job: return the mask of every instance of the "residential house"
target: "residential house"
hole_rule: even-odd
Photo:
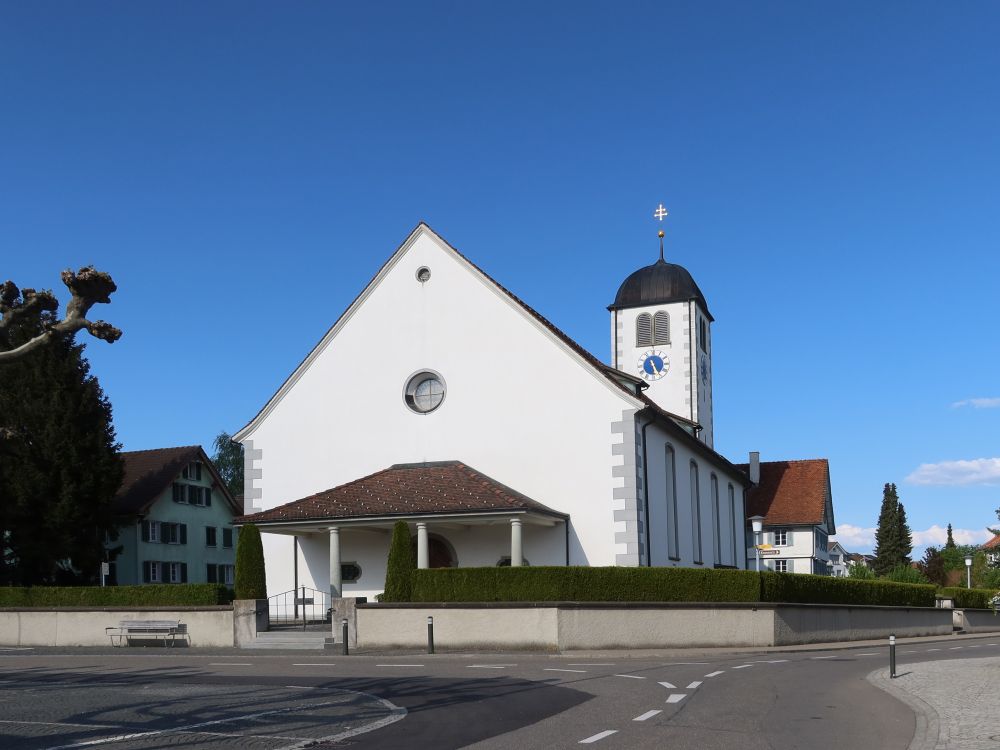
[[[748,465],[743,466],[757,483],[747,493],[747,517],[760,516],[764,517],[760,552],[761,568],[782,572],[830,575],[829,536],[836,533],[828,459],[760,462],[759,471]],[[749,568],[755,567],[756,551],[751,540],[747,550]],[[753,536],[748,531],[748,541]]]
[[[850,564],[848,559],[849,553],[836,541],[828,542],[827,552],[830,564],[830,571],[833,576],[838,577],[846,577],[848,572],[848,565]]]
[[[1000,566],[1000,535],[996,535],[990,540],[983,544],[982,547],[986,554],[988,562],[990,565],[995,567]]]
[[[108,549],[122,548],[111,564],[110,584],[175,583],[234,583],[236,530],[232,524],[233,517],[241,510],[200,445],[123,453],[125,476],[120,490],[114,501],[114,509],[121,522],[117,539],[108,541]]]

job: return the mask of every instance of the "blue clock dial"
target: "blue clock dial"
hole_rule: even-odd
[[[638,366],[640,376],[649,381],[660,380],[668,371],[670,366],[669,359],[666,354],[658,350],[650,350],[642,354],[639,359]]]

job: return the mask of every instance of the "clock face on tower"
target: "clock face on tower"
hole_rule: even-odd
[[[655,381],[665,376],[669,369],[670,363],[666,354],[658,350],[652,349],[642,354],[638,362],[638,367],[641,377],[648,381]]]

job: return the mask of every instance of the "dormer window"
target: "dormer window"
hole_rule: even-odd
[[[636,318],[636,347],[642,347],[670,344],[670,327],[669,314],[664,311],[660,311],[653,315],[642,313]]]
[[[192,462],[183,468],[181,474],[182,478],[198,481],[201,481],[201,472],[202,466],[201,462]]]

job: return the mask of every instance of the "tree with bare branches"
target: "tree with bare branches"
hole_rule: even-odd
[[[74,272],[68,269],[61,273],[62,281],[72,294],[63,319],[58,319],[55,314],[60,306],[58,300],[50,290],[20,289],[10,279],[0,286],[0,365],[20,359],[32,351],[57,339],[74,336],[77,331],[85,329],[96,338],[112,343],[122,336],[121,330],[102,320],[92,321],[86,318],[92,306],[98,303],[108,304],[117,287],[109,274],[97,270],[91,265]],[[39,332],[28,340],[15,346],[9,334],[17,325],[41,323]]]

